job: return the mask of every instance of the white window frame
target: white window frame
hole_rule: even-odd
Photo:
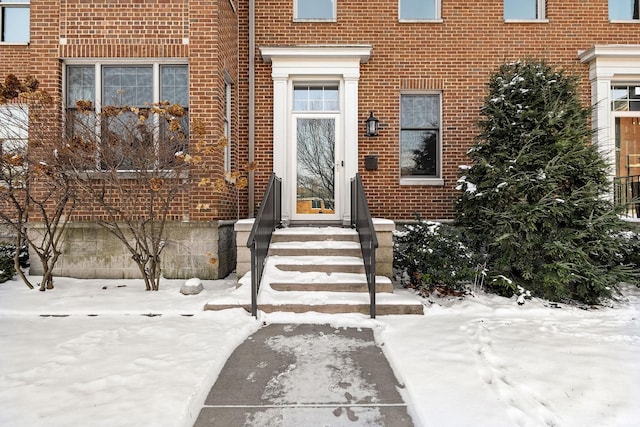
[[[635,118],[640,121],[640,111],[636,110],[616,110],[612,107],[615,100],[611,96],[610,108],[612,132],[614,139],[614,145],[616,152],[618,148],[615,143],[616,127],[616,119],[621,118]],[[640,88],[640,78],[635,80],[621,79],[611,79],[611,94],[614,86],[622,86],[633,87],[638,91]],[[613,170],[614,177],[618,171],[619,164],[618,159],[614,157],[615,160]],[[634,99],[635,103],[639,100]]]
[[[5,151],[8,153],[15,152],[27,154],[28,146],[29,131],[28,114],[28,106],[23,104],[5,104],[0,106],[0,155],[4,155]],[[16,167],[21,175],[26,169],[26,159],[24,165]],[[4,186],[9,184],[3,180],[0,185]],[[13,185],[21,186],[22,184],[14,182]],[[6,175],[5,179],[9,177],[11,175]]]
[[[296,22],[337,22],[337,4],[338,0],[331,0],[333,8],[332,13],[332,18],[299,18],[298,15],[298,0],[293,0],[293,21]]]
[[[549,22],[546,16],[546,0],[536,0],[536,8],[537,18],[523,18],[525,19],[508,18],[504,15],[504,21],[508,23],[528,23],[532,22],[539,23],[547,23]],[[504,14],[504,3],[505,0],[503,2],[503,16]]]
[[[401,106],[402,104],[402,96],[407,95],[439,95],[440,124],[437,151],[436,176],[402,176],[400,162],[398,165],[398,173],[400,185],[413,186],[444,186],[443,171],[443,144],[444,136],[443,113],[443,92],[438,90],[409,90],[400,92],[399,103],[399,121],[398,139],[399,159],[402,152],[402,122],[401,124],[402,116]]]
[[[0,44],[10,44],[25,45],[30,42],[30,0],[23,0],[19,2],[9,2],[2,0],[0,0]],[[9,41],[7,42],[1,39],[1,38],[4,33],[3,23],[4,23],[3,17],[4,13],[4,9],[8,9],[9,8],[29,8],[29,23],[28,36],[27,40],[21,41]]]
[[[224,148],[224,172],[232,172],[232,116],[231,114],[232,110],[231,106],[232,102],[232,83],[229,77],[225,75],[224,90],[224,94],[225,98],[224,105],[223,131],[226,139],[226,144]]]
[[[288,84],[289,110],[288,114],[291,127],[291,133],[292,141],[296,141],[298,119],[328,119],[333,120],[335,125],[334,168],[334,214],[326,213],[319,217],[314,213],[297,213],[295,206],[291,213],[291,219],[306,221],[340,220],[344,202],[343,197],[347,189],[339,184],[344,181],[344,166],[337,166],[344,164],[344,129],[343,125],[345,81],[327,76],[307,76],[303,78],[294,78],[289,80]],[[335,89],[338,95],[337,109],[327,108],[323,98],[322,107],[317,109],[295,109],[295,90],[306,86],[321,87]],[[297,194],[297,186],[296,182],[297,170],[292,166],[297,166],[297,144],[291,144],[287,154],[291,167],[286,180],[289,184],[289,193],[293,196]],[[320,208],[313,208],[313,201],[311,209],[322,209],[322,204]]]
[[[611,19],[610,15],[611,5],[611,0],[609,0],[608,3],[608,13],[609,21],[612,23],[628,23],[632,24],[636,23],[640,24],[640,17],[638,18],[624,19]],[[640,0],[633,0],[637,3],[640,3]],[[640,4],[638,4],[639,9],[640,8]]]
[[[172,58],[164,59],[153,58],[153,60],[141,58],[132,58],[125,61],[121,59],[114,60],[108,59],[67,59],[63,60],[62,80],[63,93],[62,100],[62,112],[64,118],[67,110],[67,66],[94,66],[95,85],[94,88],[94,110],[96,114],[100,114],[103,103],[102,96],[103,91],[102,76],[102,69],[106,66],[152,66],[152,103],[161,102],[160,95],[161,84],[160,79],[160,70],[162,65],[177,65],[189,67],[188,61],[178,60]],[[101,135],[101,120],[96,120],[95,127],[96,135]],[[159,139],[158,126],[159,122],[156,122],[154,138],[156,145]],[[123,174],[131,170],[122,170]],[[154,118],[159,121],[159,116]],[[110,105],[106,103],[103,105]]]
[[[401,7],[403,0],[398,0],[398,18],[399,22],[404,23],[413,23],[417,22],[434,23],[443,23],[441,12],[441,0],[434,0],[434,6],[435,10],[434,14],[434,18],[423,19],[419,18],[401,18]]]

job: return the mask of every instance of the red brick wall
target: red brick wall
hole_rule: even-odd
[[[207,124],[207,142],[215,143],[222,134],[225,71],[235,83],[233,97],[232,139],[237,145],[240,140],[238,134],[238,16],[229,0],[215,2],[200,0],[65,0],[31,0],[31,46],[0,46],[0,75],[15,73],[21,77],[31,73],[41,82],[41,86],[54,96],[54,101],[60,104],[62,92],[62,63],[65,58],[149,58],[150,62],[156,58],[179,58],[190,64],[190,116]],[[237,214],[235,191],[232,187],[218,193],[210,187],[201,187],[197,185],[202,176],[213,180],[224,177],[222,152],[203,158],[203,164],[193,168],[193,184],[186,200],[181,200],[173,217],[180,219],[185,215],[194,220],[235,219]],[[77,219],[92,219],[99,213],[99,209],[85,204],[76,214]],[[60,118],[57,108],[52,114],[53,121]],[[237,166],[240,154],[236,146],[235,153]],[[197,209],[198,204],[207,205],[209,209]]]
[[[308,44],[371,44],[374,51],[369,61],[361,66],[358,118],[364,120],[372,109],[385,127],[377,138],[359,137],[359,165],[373,215],[398,219],[411,219],[416,212],[427,218],[439,219],[451,217],[459,164],[469,163],[466,153],[477,133],[478,112],[483,101],[487,80],[502,62],[523,58],[544,59],[583,76],[585,99],[589,99],[588,66],[579,62],[577,52],[598,44],[640,44],[640,26],[632,24],[612,24],[608,22],[608,0],[547,0],[547,23],[505,23],[503,19],[503,2],[499,0],[442,0],[442,23],[398,23],[398,0],[337,1],[337,22],[313,23],[293,22],[293,0],[256,0],[257,47],[265,46]],[[402,89],[422,87],[443,90],[443,120],[442,129],[444,186],[399,186],[399,100]],[[257,52],[256,115],[256,153],[261,171],[257,176],[256,197],[261,194],[272,165],[272,99],[271,64],[262,63]],[[364,171],[364,157],[368,154],[378,154],[380,167],[375,171]],[[359,135],[365,134],[363,125]]]
[[[0,79],[3,83],[6,75],[11,74],[18,76],[21,80],[29,73],[30,65],[30,53],[29,46],[12,45],[0,46]]]
[[[337,23],[293,23],[293,0],[256,0],[256,46],[307,44],[369,44],[373,46],[372,58],[361,69],[358,117],[364,120],[371,109],[386,126],[377,138],[359,137],[359,164],[374,215],[399,219],[410,219],[415,211],[428,218],[451,218],[458,165],[469,162],[465,154],[477,132],[476,123],[489,75],[503,62],[521,58],[542,58],[583,75],[584,95],[588,101],[587,66],[577,60],[577,51],[599,44],[640,44],[640,25],[608,23],[608,0],[547,0],[547,23],[504,23],[502,16],[502,0],[442,1],[442,23],[398,23],[397,0],[338,0]],[[248,128],[255,128],[257,163],[255,201],[259,202],[272,168],[272,94],[271,65],[262,62],[256,48],[256,123],[248,123],[248,0],[235,0],[236,12],[230,1],[178,0],[32,0],[31,5],[32,40],[29,46],[0,46],[0,73],[34,74],[59,103],[61,94],[61,58],[183,58],[189,62],[191,72],[190,115],[208,123],[208,138],[215,142],[222,133],[225,69],[233,81],[233,168],[243,168],[248,162]],[[402,89],[425,88],[443,90],[443,187],[399,185],[399,97]],[[220,194],[194,184],[187,201],[190,218],[199,220],[236,218],[237,209],[235,189]],[[222,155],[209,157],[193,177],[223,177]],[[379,170],[364,171],[363,160],[366,154],[379,155]],[[240,218],[247,214],[247,191],[240,191]],[[196,210],[197,203],[208,203],[211,208],[205,212]],[[88,209],[78,214],[89,218],[94,213]]]

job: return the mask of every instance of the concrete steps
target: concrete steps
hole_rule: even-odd
[[[329,227],[291,227],[277,230],[273,234],[268,256],[265,265],[258,298],[258,309],[267,313],[278,312],[359,313],[369,315],[370,299],[357,231],[349,228]],[[408,291],[394,288],[390,279],[383,276],[376,276],[376,315],[397,314],[423,314],[423,307],[419,299]],[[251,277],[249,272],[239,280],[238,294],[246,294],[249,300],[242,301],[239,305],[249,310],[250,298]],[[212,310],[231,308],[232,304],[221,302],[207,304],[205,309]]]

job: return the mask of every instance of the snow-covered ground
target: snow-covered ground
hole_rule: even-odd
[[[60,426],[192,426],[207,393],[234,348],[263,323],[308,322],[371,328],[405,388],[401,391],[417,426],[640,426],[640,292],[634,288],[625,289],[626,300],[609,308],[587,309],[563,305],[556,307],[535,299],[519,307],[514,300],[479,293],[461,299],[432,299],[423,316],[381,316],[374,320],[361,315],[335,315],[274,313],[254,319],[241,309],[212,312],[202,312],[203,305],[218,296],[228,295],[234,289],[235,278],[205,282],[202,294],[186,296],[178,293],[183,281],[163,281],[159,292],[146,292],[141,280],[82,280],[57,277],[55,290],[43,292],[28,289],[17,279],[0,285],[0,425],[13,427]]]

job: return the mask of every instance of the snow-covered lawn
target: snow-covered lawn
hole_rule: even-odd
[[[435,299],[422,316],[381,316],[374,320],[360,315],[334,315],[273,313],[255,320],[241,309],[205,313],[201,308],[213,298],[233,292],[235,277],[226,280],[204,281],[205,290],[199,295],[184,296],[178,291],[183,281],[163,281],[159,292],[145,292],[141,280],[82,280],[57,277],[55,290],[42,293],[29,290],[17,279],[0,285],[0,425],[13,427],[56,426],[192,426],[210,387],[233,349],[264,322],[301,322],[330,323],[335,326],[371,327],[401,382],[406,385],[402,392],[417,426],[639,426],[640,420],[640,292],[633,288],[626,289],[626,301],[609,308],[588,309],[562,305],[557,308],[535,299],[519,307],[514,300],[481,294],[461,300]]]

